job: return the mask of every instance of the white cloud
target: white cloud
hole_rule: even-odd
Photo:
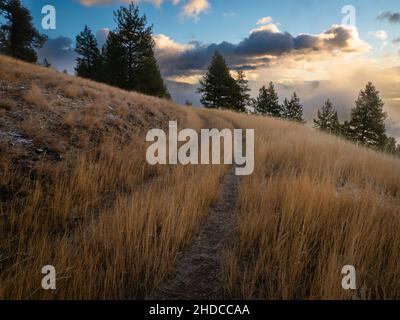
[[[372,31],[368,33],[373,36],[377,39],[383,42],[387,41],[388,37],[388,35],[386,31],[384,30],[381,30],[377,31]]]
[[[185,18],[193,19],[196,21],[200,20],[199,19],[199,15],[204,12],[207,12],[210,8],[211,6],[208,0],[190,0],[183,6],[182,15]]]
[[[271,23],[273,20],[273,18],[269,16],[265,17],[264,17],[260,19],[257,21],[257,25],[263,25]]]
[[[273,33],[279,33],[281,32],[276,24],[272,23],[268,23],[268,24],[263,25],[257,28],[251,30],[250,33],[250,34],[263,31],[267,31]]]
[[[155,45],[156,53],[159,55],[163,55],[163,56],[176,54],[181,53],[188,50],[193,49],[193,45],[187,44],[181,44],[175,41],[169,37],[163,34],[158,34],[153,37],[155,42],[156,47]]]
[[[161,6],[165,1],[169,1],[176,5],[180,3],[180,0],[120,0],[118,1],[128,3],[135,2],[133,3],[146,2],[152,3],[158,7]],[[100,5],[104,5],[109,4],[116,2],[115,0],[79,0],[80,3],[86,6]]]
[[[186,19],[193,19],[198,22],[200,14],[206,12],[210,9],[211,5],[209,0],[187,0],[182,7],[181,16]],[[174,5],[178,5],[184,2],[182,0],[119,0],[120,2],[129,3],[133,2],[136,3],[144,2],[151,3],[160,8],[164,2],[170,2]],[[116,2],[115,0],[77,0],[82,4],[86,6],[100,5],[104,5],[109,4]]]

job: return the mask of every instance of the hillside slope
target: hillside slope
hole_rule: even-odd
[[[400,160],[373,152],[293,123],[223,111],[200,110],[176,105],[170,102],[120,90],[0,56],[0,215],[1,219],[0,264],[0,298],[80,298],[84,299],[101,298],[145,298],[156,292],[179,267],[179,260],[187,246],[196,240],[197,230],[203,230],[213,206],[234,208],[234,235],[228,231],[230,239],[222,254],[218,253],[223,290],[220,298],[305,299],[399,298],[400,280],[398,245],[400,241]],[[230,171],[228,166],[149,166],[145,158],[146,150],[145,135],[150,128],[168,128],[168,120],[176,120],[181,128],[255,128],[255,173],[240,180],[235,198],[225,195],[221,198],[236,202],[234,207],[217,201],[221,183]],[[358,291],[344,291],[341,286],[341,268],[346,265],[355,265],[357,272]],[[42,266],[52,264],[57,270],[57,291],[41,290]],[[201,269],[198,274],[187,274],[192,280],[201,275]]]

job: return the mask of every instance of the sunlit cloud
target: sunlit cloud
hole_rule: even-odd
[[[262,25],[270,23],[273,21],[273,18],[269,16],[265,17],[264,17],[258,20],[256,24],[258,25]]]
[[[381,41],[387,41],[388,37],[388,35],[386,31],[384,30],[380,30],[378,31],[371,31],[369,34],[373,36],[377,39]]]
[[[207,0],[189,0],[183,7],[181,16],[186,19],[191,18],[196,21],[200,20],[199,19],[200,14],[206,12],[210,9],[211,6],[209,1]]]
[[[201,14],[208,11],[211,6],[209,0],[185,0],[187,1],[181,0],[77,0],[83,5],[87,6],[100,5],[104,5],[116,3],[121,2],[126,3],[130,3],[132,2],[137,4],[143,2],[151,3],[160,8],[162,4],[166,2],[170,2],[174,5],[178,5],[182,4],[181,16],[184,20],[188,19],[192,19],[198,21]]]

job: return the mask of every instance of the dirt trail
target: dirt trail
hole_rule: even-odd
[[[235,174],[233,167],[224,178],[220,186],[218,198],[215,204],[210,207],[208,216],[201,226],[199,231],[192,243],[177,256],[175,268],[171,275],[161,287],[150,299],[173,300],[202,300],[223,299],[223,281],[222,266],[224,249],[232,243],[234,238],[234,211],[237,199],[239,179]]]

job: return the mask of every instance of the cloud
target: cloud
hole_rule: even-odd
[[[105,44],[107,40],[108,36],[110,32],[110,29],[106,28],[102,28],[96,32],[96,37],[98,44],[98,48],[101,49]]]
[[[387,41],[388,37],[388,35],[386,31],[384,30],[381,30],[377,31],[372,31],[368,33],[373,36],[377,39],[384,42],[385,41]]]
[[[258,25],[262,25],[270,23],[273,21],[273,18],[269,16],[265,17],[264,17],[258,20],[256,24]]]
[[[57,37],[59,38],[49,39],[42,48],[38,49],[38,57],[40,62],[46,59],[50,62],[53,67],[61,71],[66,70],[71,74],[75,74],[74,73],[75,60],[77,56],[72,45],[73,43],[72,39],[65,37]]]
[[[67,70],[69,74],[74,74],[75,72],[76,61],[77,55],[75,51],[74,42],[71,38],[67,37],[59,37],[52,39],[48,39],[44,46],[37,50],[38,56],[38,61],[42,62],[45,58],[51,63],[52,67],[60,71]],[[100,49],[106,42],[109,31],[110,30],[106,28],[102,28],[96,32],[96,37],[98,45]]]
[[[173,76],[185,74],[189,75],[200,71],[206,69],[215,51],[219,51],[224,56],[231,67],[237,69],[253,70],[268,65],[272,60],[285,55],[295,55],[302,59],[308,59],[316,54],[335,55],[354,53],[360,53],[369,51],[370,46],[359,38],[358,32],[354,27],[338,25],[334,25],[323,33],[315,35],[305,34],[294,36],[287,32],[281,32],[275,24],[270,23],[259,28],[252,30],[248,37],[237,44],[226,42],[207,45],[197,42],[190,43],[188,47],[177,46],[177,47],[172,46],[160,48],[157,44],[156,52],[163,51],[159,55],[159,62],[165,76]]]
[[[187,19],[192,19],[198,21],[202,13],[206,12],[210,9],[211,5],[209,0],[187,0],[182,7],[181,16],[184,20]],[[121,2],[126,3],[130,3],[132,2],[137,3],[144,2],[151,3],[160,8],[164,2],[170,2],[174,5],[178,5],[185,1],[181,0],[78,0],[82,5],[87,6],[100,5],[104,5]]]
[[[134,3],[145,2],[152,3],[157,6],[161,6],[164,2],[168,0],[78,0],[80,3],[86,6],[100,5],[104,5],[111,4],[119,2],[129,3],[134,2]],[[175,5],[179,4],[180,0],[169,0],[171,2]]]
[[[331,99],[337,110],[342,121],[350,118],[350,111],[355,105],[358,93],[371,80],[380,92],[385,104],[385,111],[389,114],[388,133],[400,139],[400,132],[392,125],[391,120],[400,123],[400,94],[397,87],[400,80],[400,67],[394,67],[397,63],[397,59],[390,57],[375,60],[367,57],[357,56],[343,58],[338,56],[323,60],[302,61],[293,56],[286,56],[275,61],[268,67],[257,71],[257,79],[250,82],[251,87],[256,89],[252,92],[257,95],[257,89],[269,81],[274,81],[281,100],[291,95],[294,90],[298,93],[304,106],[305,117],[310,123],[317,112],[327,98]]]
[[[160,34],[153,37],[155,44],[156,49],[155,51],[156,57],[158,61],[165,61],[174,60],[174,56],[175,57],[187,51],[193,49],[193,45],[189,44],[181,44],[176,42],[167,36],[162,34]],[[165,67],[162,63],[160,66],[160,68],[163,73],[166,72]]]
[[[261,26],[251,30],[250,33],[250,34],[263,31],[268,31],[274,33],[279,33],[280,31],[277,25],[273,23],[268,23]]]
[[[379,14],[377,18],[379,20],[386,20],[390,22],[391,23],[400,23],[400,12],[393,12],[387,11]]]
[[[199,19],[199,15],[204,12],[207,12],[210,8],[211,6],[208,0],[190,0],[183,6],[182,13],[182,17],[187,18],[191,18],[198,22]]]

